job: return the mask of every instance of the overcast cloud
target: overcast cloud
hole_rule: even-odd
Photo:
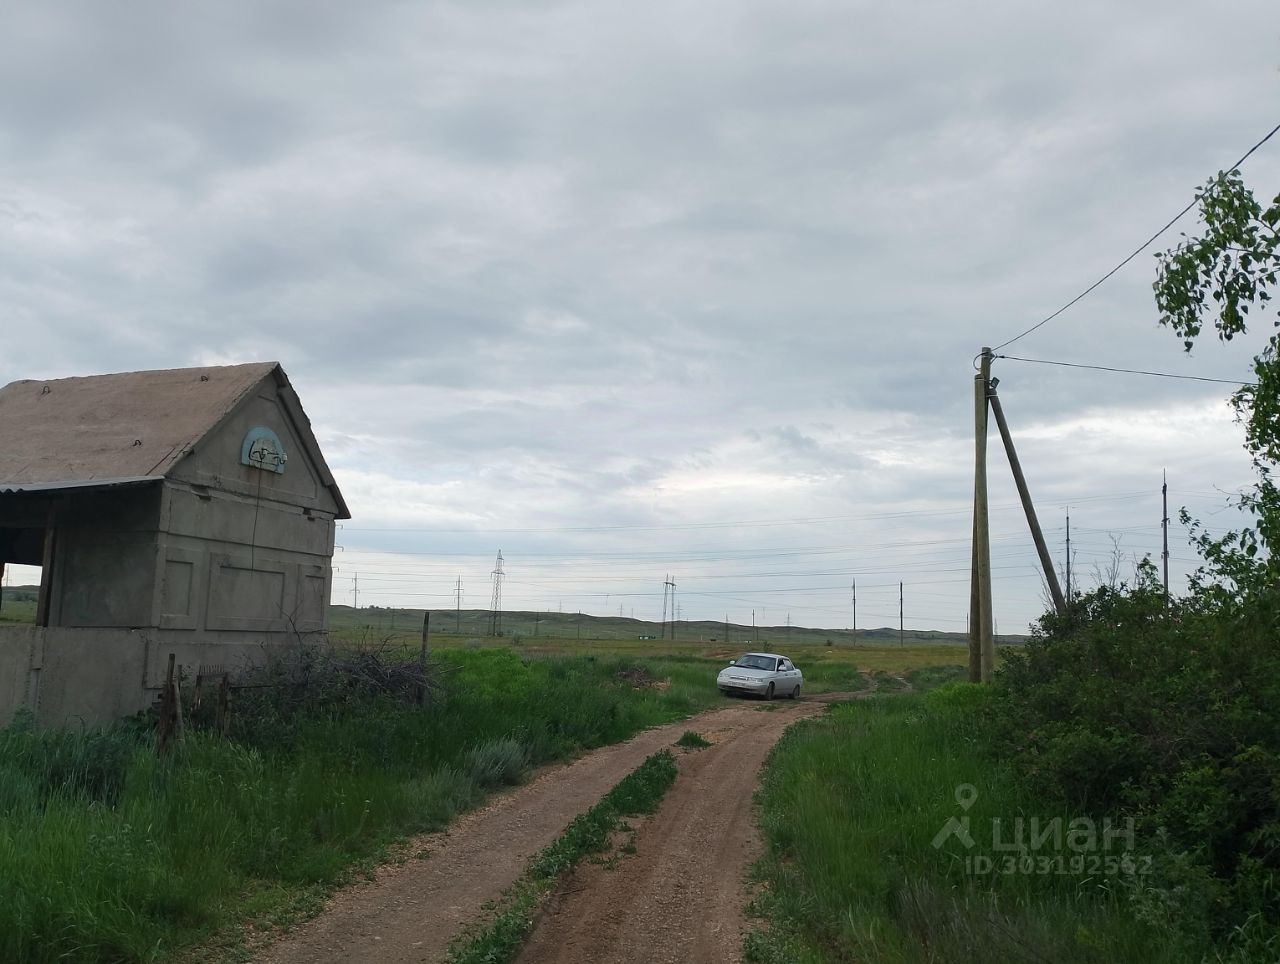
[[[359,571],[362,603],[450,606],[460,577],[466,608],[487,605],[494,554],[507,557],[506,606],[659,616],[664,575],[675,574],[683,617],[848,626],[851,581],[858,579],[861,625],[897,623],[897,581],[906,582],[908,627],[964,628],[972,477],[972,357],[1042,318],[1100,276],[1280,119],[1280,22],[1274,0],[1045,4],[924,2],[472,3],[3,4],[0,67],[0,380],[277,359],[293,379],[354,515],[341,532],[334,601],[351,602],[351,576]],[[1159,476],[1167,467],[1173,501],[1225,528],[1225,497],[1251,477],[1222,386],[998,362],[1001,396],[1058,556],[1068,504],[1085,576],[1117,537],[1127,557],[1159,552]],[[1146,254],[1079,305],[1008,351],[1030,357],[1243,379],[1264,332],[1229,347],[1206,340],[1190,357],[1156,321]],[[1033,553],[997,446],[992,453],[997,618],[1001,631],[1019,631],[1042,609]],[[1280,192],[1280,141],[1243,168],[1258,195]],[[1174,531],[1175,570],[1193,562],[1182,531]]]

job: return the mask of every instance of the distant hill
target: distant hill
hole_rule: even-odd
[[[570,639],[614,640],[669,637],[673,630],[676,640],[727,642],[737,646],[781,646],[788,643],[849,645],[855,641],[850,630],[778,625],[758,626],[719,621],[679,621],[675,626],[627,617],[580,615],[574,613],[512,611],[501,613],[500,630],[503,637],[536,638],[542,636]],[[367,606],[355,611],[348,605],[330,606],[331,629],[337,634],[349,638],[366,635],[376,639],[392,633],[413,633],[421,630],[424,610]],[[432,635],[478,637],[490,636],[491,614],[486,610],[448,610],[432,610],[431,625]],[[0,598],[0,619],[12,622],[32,622],[39,586],[4,586]],[[932,630],[906,630],[903,643],[942,645],[967,645],[967,634]],[[897,628],[858,629],[856,642],[889,646],[900,641]],[[1027,637],[1019,635],[1000,635],[997,641],[1007,644],[1021,644]]]
[[[510,611],[501,613],[500,632],[505,637],[536,638],[540,636],[599,640],[656,638],[673,637],[678,640],[727,642],[742,646],[783,645],[787,643],[848,645],[855,641],[850,630],[778,625],[756,626],[720,621],[680,621],[674,625],[624,617],[551,612]],[[346,605],[330,606],[331,629],[344,636],[367,634],[376,638],[385,634],[420,631],[425,611],[418,609],[363,607],[357,611]],[[491,636],[491,613],[486,610],[432,610],[431,634],[482,637]],[[968,645],[968,634],[930,630],[907,630],[901,640],[907,644]],[[889,627],[857,630],[856,642],[889,645],[899,642],[899,630]],[[1001,635],[1000,643],[1016,644],[1025,641],[1025,636]]]

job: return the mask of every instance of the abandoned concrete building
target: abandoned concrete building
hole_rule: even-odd
[[[42,567],[35,625],[0,624],[0,726],[25,706],[41,725],[105,722],[149,706],[163,685],[170,653],[190,673],[261,658],[267,647],[312,642],[327,634],[335,520],[350,517],[296,394],[279,363],[263,363],[14,382],[0,390],[0,563]]]

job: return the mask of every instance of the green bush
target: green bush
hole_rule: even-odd
[[[1133,815],[1146,840],[1159,841],[1164,890],[1199,893],[1205,904],[1201,915],[1211,939],[1226,947],[1243,940],[1256,944],[1267,933],[1280,942],[1280,750],[1280,646],[1280,624],[1275,606],[1257,596],[1245,600],[1219,585],[1166,608],[1163,591],[1148,566],[1135,587],[1101,588],[1080,597],[1068,617],[1045,615],[1021,654],[1009,654],[999,674],[992,714],[1003,749],[1013,755],[1028,778],[1077,807],[1098,815]]]

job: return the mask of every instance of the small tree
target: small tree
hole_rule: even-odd
[[[1273,296],[1280,278],[1280,194],[1264,209],[1245,185],[1237,169],[1216,175],[1197,195],[1205,232],[1199,237],[1190,237],[1158,256],[1158,275],[1153,287],[1161,324],[1174,329],[1189,352],[1208,323],[1223,342],[1247,332],[1250,313],[1269,319],[1273,329],[1263,349],[1253,358],[1256,383],[1239,389],[1231,400],[1246,429],[1246,446],[1259,477],[1253,492],[1243,497],[1241,506],[1254,514],[1257,528],[1246,528],[1214,541],[1196,527],[1195,537],[1212,575],[1227,578],[1246,593],[1256,589],[1274,590],[1279,572],[1273,550],[1280,545],[1280,495],[1273,472],[1280,461],[1280,314]]]

